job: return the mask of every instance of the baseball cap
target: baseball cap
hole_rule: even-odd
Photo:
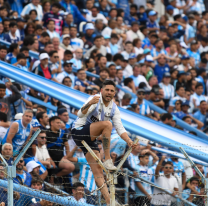
[[[165,72],[163,75],[163,77],[171,77],[171,74],[169,72]]]
[[[88,86],[87,86],[85,90],[88,91],[92,91],[92,87]]]
[[[159,93],[159,88],[155,88],[153,87],[151,91],[152,92],[156,94],[157,96]]]
[[[187,55],[183,55],[181,59],[182,60],[190,59],[191,58]]]
[[[145,58],[145,61],[149,62],[153,62],[153,57],[151,55],[147,55]]]
[[[17,22],[26,22],[24,19],[19,17],[19,18],[16,19]]]
[[[157,15],[157,12],[153,10],[149,12],[148,15],[151,16]]]
[[[36,30],[40,29],[43,30],[43,29],[42,25],[38,25],[40,24],[36,25]]]
[[[109,39],[112,38],[108,35],[104,35],[104,39]]]
[[[169,4],[170,3],[174,1],[176,0],[169,0]]]
[[[194,39],[191,43],[191,45],[197,44],[199,43],[195,40]]]
[[[34,121],[36,122],[32,123],[32,127],[40,127],[41,125],[38,121]]]
[[[139,88],[137,91],[137,95],[140,91],[141,92],[145,93],[146,92],[143,88]]]
[[[16,120],[22,119],[23,113],[17,113],[14,118]]]
[[[93,24],[91,23],[87,23],[86,28],[85,26],[85,31],[90,29],[94,30],[95,28]]]
[[[63,34],[63,39],[68,38],[70,38],[70,35],[69,34],[65,34],[64,36]]]
[[[32,172],[34,168],[42,166],[34,161],[29,161],[26,165],[26,166],[28,173]]]
[[[183,102],[182,102],[181,106],[189,106],[190,108],[189,101],[187,100]]]
[[[144,48],[143,54],[146,54],[151,52],[152,51],[148,48],[146,48],[145,50]]]
[[[109,67],[112,65],[116,66],[117,65],[113,62],[108,62],[106,66]]]
[[[168,5],[166,8],[167,11],[174,10],[174,7],[172,5]]]
[[[68,60],[64,62],[63,67],[69,64],[74,64],[73,60],[71,59],[72,60]]]
[[[49,57],[47,53],[42,53],[39,58],[41,60],[45,59],[49,59]]]
[[[186,15],[182,15],[182,19],[186,22],[188,21],[188,17]]]
[[[116,70],[118,70],[122,69],[122,68],[119,64],[117,67],[116,65]]]
[[[60,108],[62,109],[57,110],[57,114],[60,115],[64,113],[65,112],[66,112],[68,111],[64,108]]]
[[[87,14],[88,12],[88,10],[86,9],[82,9],[79,11],[83,14]]]
[[[186,75],[186,72],[184,71],[179,71],[177,77],[178,75],[178,77],[182,75]]]
[[[135,53],[131,53],[129,56],[129,60],[130,59],[136,58],[136,54]]]

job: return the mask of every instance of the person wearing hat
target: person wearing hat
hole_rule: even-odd
[[[75,76],[72,71],[72,69],[73,61],[70,60],[65,62],[64,63],[63,65],[64,71],[58,74],[56,78],[56,80],[60,83],[62,83],[63,79],[68,76],[69,76],[72,82],[71,88],[72,87],[73,89],[75,82]]]
[[[96,35],[94,32],[95,31],[95,27],[94,27],[93,23],[87,23],[85,27],[85,37],[87,41],[93,42],[93,40]]]
[[[40,61],[40,64],[35,68],[33,68],[35,69],[31,71],[36,74],[46,78],[47,79],[52,79],[52,72],[48,65],[49,57],[50,56],[46,53],[42,53],[42,55],[41,53],[39,57]]]
[[[172,5],[168,5],[166,8],[166,14],[168,18],[168,20],[173,21],[174,21],[173,15],[174,17],[173,13],[174,15],[174,9],[175,9]]]
[[[183,55],[181,58],[181,63],[182,64],[178,65],[178,71],[182,71],[187,72],[192,68],[189,63],[190,58],[189,55]]]
[[[129,63],[132,67],[137,61],[137,57],[135,53],[131,53],[129,56]]]
[[[70,35],[68,34],[66,34],[62,36],[63,38],[62,43],[60,43],[60,47],[64,49],[65,50],[69,50],[73,52],[73,49],[71,45],[70,44]]]
[[[52,39],[55,37],[61,38],[60,37],[60,36],[55,30],[55,21],[51,19],[49,19],[49,21],[47,23],[47,32],[49,35],[51,40]]]
[[[194,58],[195,62],[195,65],[198,66],[200,62],[200,55],[198,51],[199,45],[198,46],[198,41],[194,40],[191,42],[191,44],[190,49],[187,50],[187,54],[191,57],[189,58]]]
[[[149,31],[157,31],[159,30],[159,26],[157,22],[156,23],[157,16],[157,12],[153,10],[149,11],[148,15],[148,19],[146,25]]]

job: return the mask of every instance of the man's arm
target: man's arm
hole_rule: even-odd
[[[69,149],[69,146],[68,141],[64,142],[64,143],[66,151],[66,157],[68,155],[70,147]]]
[[[73,150],[70,151],[67,155],[67,159],[72,162],[77,162],[78,160],[78,158],[77,157],[73,157],[74,154],[78,147],[77,148],[77,144],[73,149]]]
[[[15,123],[12,123],[11,127],[10,127],[6,141],[8,143],[12,144],[12,141],[18,130],[19,124],[17,122],[13,122]]]
[[[80,109],[78,113],[78,117],[82,118],[83,116],[83,115],[87,114],[88,111],[91,105],[96,104],[100,101],[99,100],[100,96],[94,96],[93,98]]]
[[[145,194],[148,199],[151,200],[152,198],[149,193],[145,190],[141,183],[142,182],[136,182],[136,185],[143,194]]]
[[[156,180],[159,176],[159,173],[162,167],[162,165],[163,161],[167,158],[164,156],[162,156],[162,157],[156,168],[155,173]]]
[[[12,85],[12,84],[10,81],[6,83],[7,88],[11,89],[14,94],[13,94],[8,97],[7,97],[9,102],[12,103],[13,103],[22,97],[20,93],[16,87],[17,86]]]

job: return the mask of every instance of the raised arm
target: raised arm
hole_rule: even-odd
[[[157,179],[159,175],[160,169],[161,171],[163,161],[167,158],[164,156],[162,156],[162,157],[156,168],[155,172],[156,178]]]

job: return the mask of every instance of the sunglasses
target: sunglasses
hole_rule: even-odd
[[[138,95],[145,95],[145,94],[141,92],[141,94],[139,91]]]
[[[174,167],[166,167],[168,166],[164,167],[166,169],[172,169]]]
[[[23,163],[24,161],[25,160],[20,160],[19,163]]]
[[[42,136],[39,138],[43,139],[47,137]]]

